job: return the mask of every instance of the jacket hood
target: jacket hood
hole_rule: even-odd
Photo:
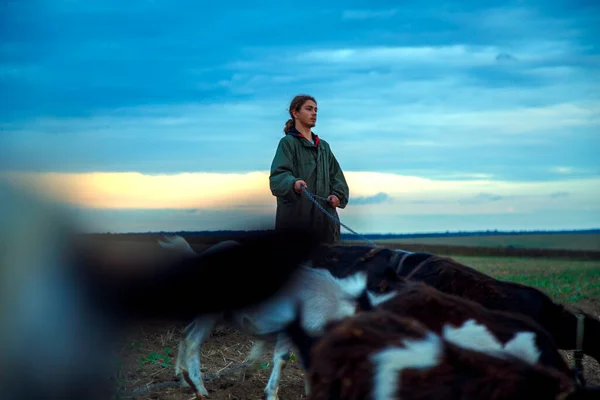
[[[286,135],[290,135],[296,137],[300,139],[306,139],[301,133],[294,128],[293,127],[290,131],[286,132]],[[317,134],[312,133],[312,135],[315,147],[316,145],[317,147],[320,141],[320,140]]]

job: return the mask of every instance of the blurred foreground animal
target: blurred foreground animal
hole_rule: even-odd
[[[308,231],[265,232],[246,238],[240,246],[218,250],[194,257],[176,257],[156,246],[156,252],[127,251],[127,245],[116,252],[113,244],[86,240],[74,215],[66,208],[23,189],[0,182],[0,397],[4,399],[108,399],[114,391],[110,379],[113,371],[112,349],[119,334],[126,325],[150,318],[178,320],[189,320],[203,313],[219,313],[259,304],[278,292],[287,283],[299,264],[306,260],[318,243]]]

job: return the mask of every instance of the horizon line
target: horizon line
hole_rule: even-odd
[[[411,236],[434,235],[453,235],[476,234],[521,234],[525,233],[529,234],[542,233],[548,234],[571,233],[600,233],[600,227],[596,228],[580,229],[537,229],[529,230],[525,229],[517,230],[501,230],[495,229],[475,230],[461,231],[463,230],[451,231],[441,231],[402,233],[386,232],[388,233],[369,233],[358,235],[352,233],[342,232],[341,236]],[[81,234],[88,235],[103,235],[107,234],[114,235],[133,235],[172,234],[200,234],[223,233],[247,233],[268,231],[272,231],[275,229],[250,229],[246,230],[228,229],[223,229],[219,230],[200,230],[196,231],[182,230],[167,231],[163,230],[157,231],[147,231],[143,232],[139,231],[125,232],[87,232]]]

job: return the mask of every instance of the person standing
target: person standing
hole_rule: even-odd
[[[316,125],[317,113],[317,102],[313,96],[301,94],[293,98],[289,107],[290,118],[284,126],[284,137],[280,139],[271,165],[269,178],[271,193],[276,197],[277,205],[275,229],[298,228],[308,228],[321,236],[320,240],[326,243],[334,243],[340,240],[340,224],[333,220],[317,207],[303,191],[303,187],[310,192],[325,210],[339,220],[337,208],[345,208],[349,199],[349,188],[342,170],[328,143],[313,132],[312,128]]]

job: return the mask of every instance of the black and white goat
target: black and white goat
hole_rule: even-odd
[[[50,201],[36,190],[20,188],[18,182],[0,182],[0,322],[0,391],[3,399],[108,399],[114,390],[109,379],[114,371],[110,356],[116,339],[125,325],[148,318],[188,320],[201,314],[222,312],[260,303],[278,291],[318,244],[307,231],[265,232],[249,238],[240,246],[195,257],[175,258],[167,250],[139,252],[125,245],[117,252],[113,244],[87,240],[75,215],[62,204]],[[247,261],[261,259],[262,274],[247,269]],[[225,281],[237,296],[221,291],[218,283]]]
[[[333,277],[329,271],[324,269],[301,266],[294,274],[293,278],[274,296],[259,305],[244,308],[228,314],[200,315],[186,329],[186,335],[180,344],[176,368],[176,374],[181,376],[195,391],[197,398],[209,396],[202,379],[200,361],[201,345],[210,336],[217,323],[226,323],[238,329],[244,334],[257,339],[249,358],[249,365],[257,365],[264,352],[266,343],[275,342],[272,372],[265,388],[266,400],[274,400],[278,398],[278,391],[281,372],[292,350],[292,344],[286,334],[281,332],[295,317],[295,305],[300,304],[303,317],[301,324],[303,328],[312,334],[319,335],[327,323],[355,314],[357,307],[357,300],[366,288],[366,273],[359,272],[342,279]],[[170,237],[167,242],[161,241],[160,245],[192,256],[196,253],[182,237]],[[263,276],[262,266],[258,264],[258,268],[253,273]],[[235,247],[235,243],[229,243]]]

